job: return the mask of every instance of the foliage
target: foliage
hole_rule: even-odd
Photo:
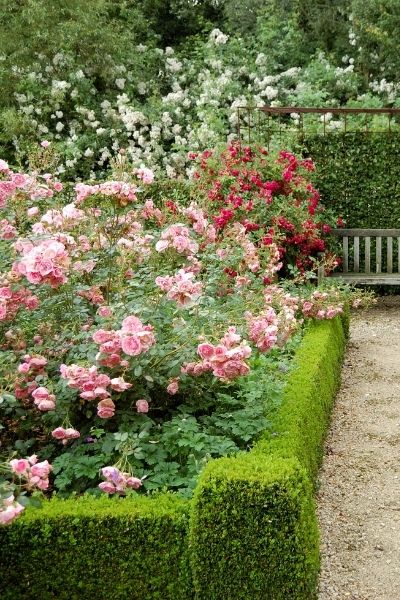
[[[397,33],[400,23],[400,7],[397,0],[385,0],[378,2],[371,0],[351,0],[351,33],[353,44],[358,46],[360,67],[367,82],[372,78],[382,77],[382,72],[388,80],[397,81],[400,64],[399,59]]]
[[[392,3],[332,3],[295,0],[238,3],[234,0],[198,2],[148,0],[139,5],[130,1],[91,0],[84,6],[75,0],[63,4],[42,0],[21,5],[5,3],[0,18],[0,82],[2,89],[0,104],[0,153],[14,165],[26,161],[31,145],[46,137],[54,143],[63,159],[58,175],[65,180],[93,177],[104,178],[104,171],[121,148],[127,151],[135,166],[147,166],[169,178],[185,177],[193,171],[187,152],[200,151],[237,136],[237,106],[287,105],[360,106],[392,106],[396,101],[398,87],[395,64],[397,37],[391,34],[389,15],[397,15]],[[233,20],[239,9],[242,16],[235,27]],[[379,40],[367,40],[377,32]],[[357,43],[365,36],[365,46]]]
[[[347,227],[382,228],[393,228],[400,227],[399,195],[399,154],[398,133],[381,133],[365,135],[365,133],[330,134],[326,138],[316,137],[306,137],[304,144],[304,152],[316,161],[315,184],[321,193],[322,201],[338,214],[342,216]]]

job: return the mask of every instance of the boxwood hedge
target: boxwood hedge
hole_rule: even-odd
[[[312,157],[316,163],[315,184],[321,195],[323,204],[343,217],[348,227],[375,228],[400,228],[400,140],[398,132],[360,132],[329,134],[325,136],[306,137],[301,143],[303,154]]]
[[[333,321],[316,323],[309,328],[295,357],[295,368],[290,374],[281,408],[277,411],[271,427],[250,452],[209,462],[199,480],[193,500],[189,502],[170,494],[149,498],[139,496],[122,500],[105,498],[52,499],[39,511],[28,511],[11,526],[0,530],[0,597],[5,600],[23,599],[98,600],[157,600],[278,600],[282,599],[307,600],[314,599],[319,566],[318,537],[313,491],[332,404],[339,382],[340,366],[345,343],[346,320],[337,318]]]

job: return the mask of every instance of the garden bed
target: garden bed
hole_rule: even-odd
[[[310,600],[315,594],[319,566],[318,538],[313,489],[333,400],[338,386],[347,328],[346,317],[310,325],[295,356],[295,367],[289,377],[281,407],[276,411],[272,426],[250,452],[210,461],[203,471],[191,502],[169,494],[151,498],[99,499],[87,498],[48,501],[41,511],[29,511],[11,527],[0,529],[2,579],[0,583],[1,598],[82,599],[90,598],[137,599],[214,599],[247,600],[288,598]]]

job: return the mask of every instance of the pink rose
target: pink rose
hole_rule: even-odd
[[[46,479],[40,479],[35,485],[38,489],[43,490],[41,491],[48,489],[49,485],[49,481],[46,477]]]
[[[110,399],[104,399],[99,402],[97,406],[97,415],[101,418],[107,419],[113,417],[115,413],[115,406],[114,402]]]
[[[30,365],[36,367],[34,368],[39,368],[44,367],[47,363],[47,359],[44,358],[44,357],[36,356],[38,357],[33,357],[27,360],[30,360]]]
[[[136,176],[143,181],[144,184],[149,184],[153,182],[154,178],[154,174],[150,169],[146,168],[140,168],[136,170]]]
[[[99,344],[102,344],[107,342],[113,340],[115,336],[115,332],[113,331],[109,331],[101,329],[93,333],[92,340]]]
[[[43,140],[43,142],[42,140],[40,144],[41,146],[41,147],[45,148],[49,147],[50,143],[48,140]]]
[[[121,328],[124,332],[135,333],[143,328],[143,325],[139,318],[133,315],[126,317],[122,322]]]
[[[131,476],[125,480],[125,482],[126,486],[130,488],[137,489],[141,487],[142,486],[142,482],[141,479]]]
[[[47,388],[45,387],[37,387],[32,393],[32,397],[37,401],[47,400],[50,396],[50,394]]]
[[[65,439],[66,435],[66,432],[64,428],[62,427],[58,427],[51,432],[52,437],[56,439],[61,440]]]
[[[25,473],[30,466],[30,465],[27,459],[14,459],[9,462],[11,468],[14,473],[19,474]]]
[[[52,467],[49,462],[46,460],[39,463],[32,465],[31,469],[31,473],[33,477],[47,478],[52,469]]]
[[[97,311],[97,314],[102,317],[108,317],[112,316],[113,313],[110,307],[106,306],[100,306]]]
[[[175,379],[172,379],[167,387],[167,393],[171,395],[175,395],[179,390],[179,379],[177,378],[173,378]]]
[[[121,338],[121,346],[124,353],[130,356],[135,356],[139,355],[142,351],[142,346],[140,341],[137,336],[131,335],[123,335]]]
[[[55,404],[54,399],[53,401],[54,396],[52,396],[52,399],[50,396],[48,400],[45,400],[35,401],[35,404],[40,411],[45,412],[49,411],[54,410],[56,405]]]
[[[113,494],[116,492],[116,488],[114,484],[108,481],[104,482],[101,482],[98,486],[102,491],[109,494]]]
[[[121,481],[121,474],[118,468],[111,466],[106,466],[108,467],[103,467],[101,470],[102,476],[108,480],[113,482],[117,484]]]
[[[110,383],[111,387],[114,391],[122,392],[132,387],[132,384],[125,382],[123,378],[119,377],[120,378],[113,378]]]
[[[66,437],[69,439],[76,439],[80,437],[80,432],[73,428],[67,428],[65,431]]]
[[[7,506],[5,509],[0,509],[0,525],[6,525],[12,522],[25,508],[17,502],[16,504]]]
[[[36,206],[32,207],[30,207],[27,211],[27,216],[30,218],[36,216],[39,212],[39,208]]]
[[[149,410],[149,405],[146,399],[140,399],[136,401],[136,408],[138,413],[147,413]]]
[[[214,354],[215,350],[213,345],[208,343],[203,343],[198,345],[197,352],[203,360],[207,360],[214,356]]]

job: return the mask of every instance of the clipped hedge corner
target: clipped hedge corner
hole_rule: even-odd
[[[281,409],[277,413],[272,429],[248,454],[216,460],[209,463],[201,476],[194,499],[190,528],[191,558],[196,598],[203,600],[278,600],[283,599],[310,600],[316,597],[316,588],[319,566],[318,530],[313,495],[313,489],[333,401],[339,385],[340,367],[345,345],[347,319],[336,319],[332,321],[313,324],[307,333],[295,358],[297,364],[289,379]]]

